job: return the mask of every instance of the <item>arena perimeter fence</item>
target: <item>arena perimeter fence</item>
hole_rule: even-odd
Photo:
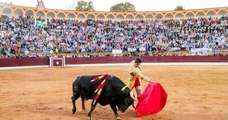
[[[173,63],[192,62],[228,62],[228,56],[145,56],[141,57],[144,63]],[[106,57],[102,57],[82,58],[65,58],[64,63],[65,61],[64,65],[68,65],[87,64],[92,64],[117,63],[128,63],[138,57],[120,57],[104,56]],[[0,59],[0,67],[9,67],[28,66],[49,66],[50,64],[50,59],[48,58],[4,58],[5,59]],[[61,66],[62,64],[62,60],[56,60],[52,62],[53,66]]]

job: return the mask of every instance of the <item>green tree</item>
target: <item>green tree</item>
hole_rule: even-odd
[[[77,2],[77,6],[75,8],[76,10],[81,11],[95,11],[94,8],[93,3],[91,1],[87,2],[86,2],[82,0]]]
[[[136,11],[135,8],[136,7],[132,4],[128,2],[123,3],[122,1],[122,3],[118,3],[112,6],[111,5],[110,11],[113,12],[129,12]]]
[[[177,11],[180,10],[184,10],[183,7],[184,6],[175,6],[177,7],[173,10]]]

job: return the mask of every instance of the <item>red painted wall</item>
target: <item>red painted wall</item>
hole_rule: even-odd
[[[5,59],[0,59],[0,67],[4,67],[15,66],[29,66],[44,65],[48,65],[49,63],[49,59],[47,58],[21,58],[17,59],[13,58],[9,58]]]
[[[143,62],[228,62],[228,56],[145,56],[143,57],[142,58]],[[137,57],[113,57],[109,56],[111,57],[103,57],[85,58],[66,58],[66,65],[69,64],[87,64],[106,63],[127,63],[131,61]],[[19,59],[10,58],[6,59],[0,59],[0,67],[17,66],[27,66],[44,65],[48,65],[49,63],[49,59],[47,58],[21,58]]]
[[[145,57],[141,57],[144,63],[145,62],[228,62],[228,56],[143,56]],[[85,64],[102,63],[127,63],[131,61],[137,57],[97,57],[95,58],[67,58],[66,60],[66,64]]]

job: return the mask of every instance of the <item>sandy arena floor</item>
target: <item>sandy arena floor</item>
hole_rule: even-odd
[[[75,115],[71,113],[72,106],[71,102],[72,90],[72,83],[78,75],[97,74],[109,73],[117,76],[127,83],[128,74],[127,71],[127,66],[123,66],[119,67],[115,66],[116,67],[76,67],[54,68],[41,68],[31,69],[9,70],[0,70],[0,119],[3,120],[86,120],[86,117],[89,110],[91,101],[86,101],[86,109],[84,112],[81,108],[81,101],[79,98],[77,102],[77,111]],[[150,115],[138,118],[133,108],[131,107],[124,113],[119,112],[122,119],[125,120],[228,120],[228,66],[142,66],[143,73],[153,79],[153,80],[161,83],[169,95],[165,108],[159,113],[155,115]],[[92,115],[93,120],[114,120],[114,115],[109,106],[105,106],[105,107],[98,105]],[[147,83],[143,82],[143,87],[146,87]]]

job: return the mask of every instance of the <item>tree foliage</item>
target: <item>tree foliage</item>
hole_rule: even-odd
[[[177,11],[180,10],[184,10],[183,7],[184,6],[175,6],[177,7],[173,10]]]
[[[112,6],[111,5],[110,11],[113,12],[129,12],[136,11],[135,8],[136,7],[132,4],[128,2],[123,3],[122,1],[122,3],[118,3]]]
[[[76,10],[81,11],[95,11],[94,8],[94,6],[92,2],[91,1],[87,2],[82,0],[77,2],[77,6],[75,8]]]

